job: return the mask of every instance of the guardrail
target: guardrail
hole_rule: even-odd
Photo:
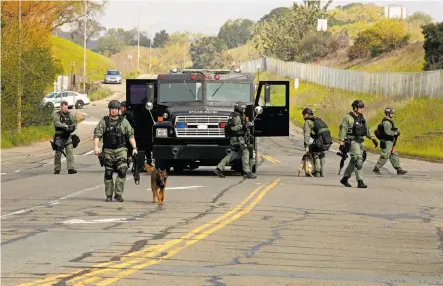
[[[265,57],[260,59],[247,62],[240,65],[241,70],[247,72],[258,72],[257,66],[260,65],[260,71],[267,71],[302,81],[313,83],[332,88],[336,88],[348,91],[388,96],[415,97],[443,98],[443,70],[398,73],[392,72],[364,72],[352,70],[347,70],[337,69],[311,64],[307,64],[295,62],[285,62],[277,59],[267,58]]]

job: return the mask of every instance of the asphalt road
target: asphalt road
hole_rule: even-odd
[[[443,231],[442,196],[443,170],[441,165],[407,160],[402,161],[410,172],[405,177],[398,177],[387,168],[382,176],[372,175],[373,159],[370,155],[364,166],[365,180],[369,189],[356,189],[355,176],[351,180],[352,188],[346,188],[339,183],[338,169],[339,157],[328,152],[325,178],[296,177],[302,153],[300,140],[292,135],[287,138],[264,138],[259,141],[260,163],[256,180],[245,180],[237,174],[231,174],[223,179],[214,176],[208,168],[169,177],[164,206],[153,204],[149,176],[142,173],[141,185],[135,185],[130,173],[127,178],[123,202],[104,202],[103,170],[91,151],[92,144],[80,145],[76,150],[76,167],[80,173],[53,175],[51,164],[43,164],[1,177],[2,183],[1,221],[2,225],[2,285],[276,285],[443,285]],[[84,113],[99,115],[101,111],[92,107]]]

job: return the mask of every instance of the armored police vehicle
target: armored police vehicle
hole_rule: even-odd
[[[253,73],[243,73],[239,70],[185,69],[181,70],[173,69],[169,73],[159,74],[156,79],[127,79],[126,84],[126,98],[128,109],[132,114],[132,122],[141,160],[154,160],[157,167],[168,170],[172,167],[176,173],[187,169],[192,170],[202,166],[216,166],[229,151],[229,140],[225,135],[224,128],[233,112],[235,102],[242,101],[247,104],[246,115],[249,121],[255,119],[250,138],[250,161],[251,171],[255,173],[258,167],[258,160],[257,155],[258,149],[256,137],[289,136],[289,81],[261,81],[255,86]],[[231,169],[235,171],[241,171],[241,157],[231,162]]]

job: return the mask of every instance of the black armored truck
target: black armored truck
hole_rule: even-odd
[[[240,101],[247,103],[246,116],[249,121],[254,120],[254,125],[249,135],[251,172],[256,173],[258,166],[258,154],[257,137],[289,136],[289,81],[261,81],[255,84],[255,73],[243,73],[238,69],[234,70],[194,69],[173,69],[168,73],[159,74],[156,79],[127,79],[126,84],[126,98],[128,110],[131,114],[131,123],[135,132],[135,137],[139,151],[137,162],[147,162],[169,171],[171,166],[177,174],[184,170],[194,170],[201,166],[216,166],[229,151],[229,140],[225,135],[224,129],[233,112],[235,102]],[[241,158],[237,158],[230,163],[231,170],[242,171]]]

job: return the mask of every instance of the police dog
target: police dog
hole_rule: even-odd
[[[160,205],[162,205],[165,197],[165,190],[167,182],[168,175],[167,172],[153,167],[146,163],[144,163],[145,169],[151,176],[151,189],[153,194],[153,198],[152,203],[156,203],[156,199],[158,199],[159,206]]]
[[[313,173],[312,175],[314,169],[313,164],[313,158],[311,153],[308,152],[304,154],[302,158],[300,167],[298,171],[298,175],[300,178],[300,174],[303,169],[305,174],[307,176],[313,177]]]

